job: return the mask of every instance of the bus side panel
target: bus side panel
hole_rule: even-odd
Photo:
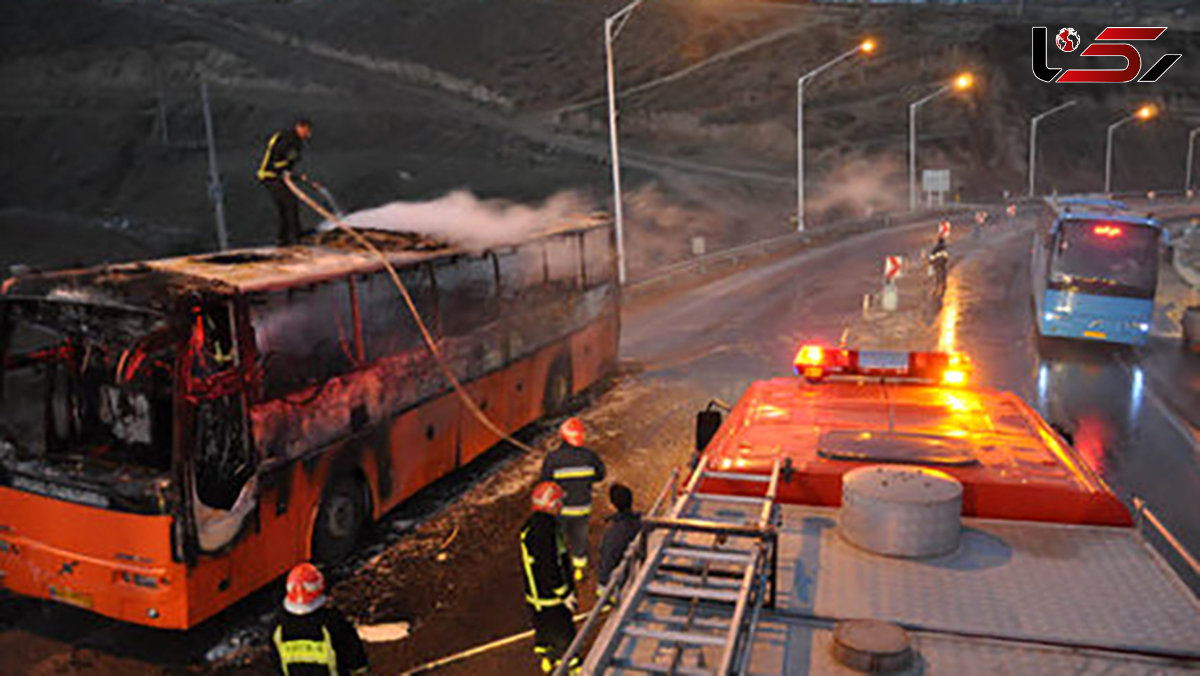
[[[291,463],[265,477],[256,512],[250,516],[244,530],[229,550],[211,554],[201,554],[188,575],[189,621],[193,626],[215,614],[283,574],[295,563],[310,557],[312,530],[321,496],[321,488],[328,482],[329,460],[336,456],[336,452],[320,457]]]
[[[615,360],[617,350],[616,341],[616,324],[612,315],[604,314],[601,318],[583,330],[572,335],[569,340],[573,369],[572,380],[574,393],[580,392],[593,384],[604,376]]]
[[[402,414],[392,421],[390,429],[390,441],[394,479],[393,505],[400,502],[451,471],[456,467],[459,426],[460,405],[457,393],[451,392],[423,404]]]
[[[515,429],[509,409],[520,408],[512,405],[517,403],[510,383],[513,379],[510,370],[514,367],[510,366],[486,376],[466,386],[467,391],[488,418],[505,432],[510,432]],[[461,429],[461,451],[460,464],[466,464],[500,441],[500,437],[486,427],[481,420],[464,406],[462,410]]]

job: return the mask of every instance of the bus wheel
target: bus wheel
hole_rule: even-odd
[[[353,477],[341,477],[327,490],[319,511],[314,529],[312,547],[314,561],[324,564],[336,562],[348,556],[353,550],[365,524],[366,508],[364,501],[364,490],[360,481]]]
[[[566,411],[571,392],[571,372],[569,356],[563,355],[552,364],[547,376],[544,393],[543,406],[544,413],[548,415],[556,415]]]

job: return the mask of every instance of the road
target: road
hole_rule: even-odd
[[[621,348],[626,375],[587,401],[580,413],[615,479],[633,485],[639,506],[646,506],[672,469],[685,461],[691,451],[692,415],[712,398],[734,401],[750,381],[789,372],[796,345],[808,341],[837,343],[845,331],[863,332],[862,296],[877,290],[883,256],[896,253],[913,256],[930,243],[933,226],[929,222],[864,235],[753,268],[626,309]],[[916,311],[898,319],[913,325],[907,349],[944,347],[964,351],[975,359],[977,382],[1014,391],[1073,434],[1080,451],[1123,496],[1141,495],[1193,551],[1200,551],[1200,516],[1195,508],[1200,489],[1200,458],[1195,437],[1200,409],[1200,359],[1181,353],[1174,339],[1158,338],[1135,350],[1069,349],[1053,356],[1040,356],[1031,330],[1027,257],[1034,224],[1021,219],[997,224],[978,241],[956,230],[951,246],[953,265],[942,311],[927,321]],[[340,577],[334,599],[363,624],[404,618],[414,623],[413,637],[397,643],[371,645],[369,654],[382,673],[393,673],[526,628],[513,535],[525,514],[525,487],[532,482],[541,457],[501,453],[447,490],[423,526],[398,539],[384,535]],[[0,632],[0,647],[20,645],[36,654],[25,664],[66,666],[66,673],[84,673],[90,668],[72,668],[62,653],[91,655],[118,653],[129,655],[116,672],[153,673],[162,656],[128,649],[130,634],[93,620],[88,631],[51,631],[59,616],[42,608],[8,620],[15,626]],[[441,673],[501,674],[533,666],[527,644],[518,644]],[[273,602],[271,590],[216,624],[246,627]],[[462,529],[441,558],[405,545],[410,541],[442,541],[451,529]],[[380,529],[385,534],[414,516],[403,509]],[[597,542],[602,525],[593,523],[592,539]],[[591,601],[590,584],[585,586],[584,603]]]

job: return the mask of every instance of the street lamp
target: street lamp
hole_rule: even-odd
[[[1112,153],[1113,134],[1116,129],[1133,120],[1147,121],[1157,115],[1158,111],[1154,105],[1146,104],[1133,113],[1119,120],[1108,126],[1105,159],[1105,184],[1104,191],[1106,195],[1111,193]]]
[[[853,48],[841,54],[813,70],[799,77],[797,81],[797,231],[805,231],[804,155],[803,148],[803,99],[804,87],[807,81],[835,65],[859,53],[866,54],[872,53],[877,47],[876,41],[868,38]]]
[[[608,106],[614,207],[614,217],[616,238],[619,285],[625,285],[627,277],[624,238],[622,199],[619,159],[613,43],[630,15],[645,0],[635,0],[604,20]]]
[[[1035,192],[1036,148],[1037,131],[1038,123],[1044,118],[1075,105],[1077,101],[1073,99],[1060,105],[1034,116],[1031,120],[1030,125],[1029,145],[1028,196],[1032,198]]]
[[[1188,138],[1187,161],[1185,176],[1185,182],[1184,191],[1185,197],[1189,197],[1189,194],[1192,188],[1192,171],[1194,155],[1194,145],[1195,139],[1200,133],[1200,127],[1190,130]]]
[[[964,72],[955,77],[951,82],[941,87],[932,93],[910,104],[909,109],[909,191],[910,211],[915,211],[917,202],[916,179],[916,115],[919,108],[926,103],[953,90],[964,91],[974,86],[974,75]]]

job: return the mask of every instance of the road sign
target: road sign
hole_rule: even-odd
[[[885,257],[884,273],[885,275],[885,282],[889,283],[893,283],[900,273],[903,262],[903,257],[894,255]]]
[[[949,192],[950,188],[950,170],[946,169],[933,170],[927,169],[922,171],[922,188],[927,192]]]
[[[939,222],[937,231],[938,237],[944,239],[949,237],[951,232],[951,223],[947,218]]]

